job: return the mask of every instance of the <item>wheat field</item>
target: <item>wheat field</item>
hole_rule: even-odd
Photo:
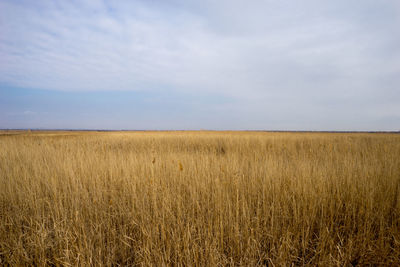
[[[71,266],[290,266],[314,265],[327,266],[400,265],[400,134],[340,133],[202,132],[54,132],[1,131],[0,136],[0,265]]]

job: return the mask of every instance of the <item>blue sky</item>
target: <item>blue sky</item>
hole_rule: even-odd
[[[162,0],[112,1],[95,0],[75,1],[40,0],[36,1],[0,0],[0,128],[154,129],[311,130],[400,130],[400,2],[396,0],[366,1],[347,0],[329,1],[312,0],[298,1],[244,1],[226,0],[214,1]]]

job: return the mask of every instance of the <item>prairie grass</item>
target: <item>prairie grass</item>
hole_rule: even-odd
[[[400,265],[400,134],[324,133],[203,132],[2,132],[0,134],[0,265],[107,266],[115,265],[234,266],[262,266],[319,265],[323,266],[380,265]]]

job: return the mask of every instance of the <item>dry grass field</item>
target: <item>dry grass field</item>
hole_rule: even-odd
[[[0,136],[0,265],[107,266],[127,265],[160,266],[280,266],[303,265],[338,266],[373,265],[400,266],[400,134],[330,133],[200,132],[13,132],[1,131]]]

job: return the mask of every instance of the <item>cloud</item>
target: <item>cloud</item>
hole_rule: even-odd
[[[25,110],[21,112],[6,112],[6,115],[9,116],[13,117],[24,116],[32,116],[38,114],[37,112],[29,110]]]
[[[379,113],[399,117],[400,111],[391,108],[384,112],[377,112],[383,108],[399,105],[400,63],[400,5],[396,0],[372,1],[339,0],[327,3],[315,0],[297,2],[289,1],[210,1],[103,1],[99,0],[73,1],[17,1],[5,0],[0,3],[0,82],[19,87],[71,91],[125,90],[142,91],[162,90],[195,94],[212,94],[237,99],[224,108],[250,114],[279,112],[283,109],[291,110],[287,116],[299,115],[306,118],[317,112],[325,112],[327,118],[340,113],[372,112],[371,116],[376,117]]]
[[[23,112],[23,115],[33,115],[38,114],[36,112],[28,110],[27,110]]]

